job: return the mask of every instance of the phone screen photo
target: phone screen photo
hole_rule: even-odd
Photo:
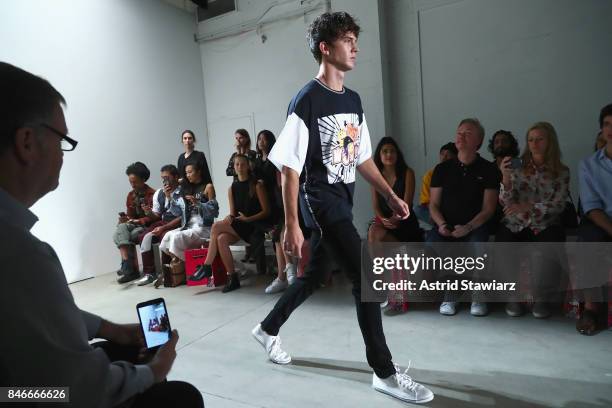
[[[159,298],[137,304],[137,310],[141,327],[146,343],[147,349],[154,349],[158,348],[169,340],[171,332],[171,328],[165,303],[164,298]]]

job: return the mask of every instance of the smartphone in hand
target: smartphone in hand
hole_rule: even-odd
[[[165,302],[163,298],[158,298],[149,301],[138,303],[136,307],[143,336],[145,340],[146,346],[149,351],[155,351],[169,340],[171,336],[171,328]]]

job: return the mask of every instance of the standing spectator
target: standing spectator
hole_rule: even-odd
[[[478,119],[468,118],[460,122],[457,131],[455,145],[458,151],[457,159],[448,160],[437,165],[432,176],[430,209],[431,217],[436,226],[428,232],[427,242],[484,242],[488,240],[489,233],[486,224],[495,211],[501,175],[496,165],[484,159],[477,153],[484,140],[484,129]],[[457,301],[447,292],[445,300],[440,307],[440,314],[453,315],[457,312]],[[470,311],[473,316],[485,316],[488,312],[487,305],[473,297]]]
[[[235,132],[235,147],[236,151],[230,157],[226,171],[226,175],[234,177],[234,181],[236,178],[236,174],[234,166],[234,158],[238,155],[243,155],[247,157],[252,171],[253,169],[255,160],[257,155],[255,151],[251,150],[251,139],[249,134],[246,129],[237,129]]]
[[[143,277],[136,283],[140,286],[146,285],[154,282],[157,278],[154,269],[154,257],[152,246],[153,242],[160,242],[166,233],[180,226],[182,218],[182,207],[179,201],[181,196],[178,182],[179,176],[178,169],[173,165],[165,165],[161,169],[162,188],[158,189],[153,196],[153,205],[152,209],[147,207],[146,212],[152,219],[156,221],[151,224],[141,239],[141,252],[143,267]]]
[[[127,195],[126,204],[126,212],[120,213],[119,220],[116,230],[113,237],[115,245],[119,248],[122,262],[118,280],[120,284],[126,283],[139,278],[139,272],[134,268],[135,260],[135,245],[140,243],[139,239],[152,220],[151,216],[146,214],[146,209],[152,207],[152,201],[155,190],[148,186],[146,183],[150,176],[150,171],[142,162],[135,162],[127,167],[126,174],[132,189]]]
[[[423,176],[419,199],[419,204],[415,209],[415,214],[418,219],[428,224],[431,224],[431,220],[429,211],[430,193],[430,186],[434,168],[432,168]],[[456,158],[458,152],[453,142],[449,142],[441,147],[439,151],[439,163]]]
[[[503,217],[496,238],[496,242],[564,242],[566,238],[565,231],[560,219],[569,196],[570,173],[568,168],[562,163],[557,134],[553,126],[547,122],[537,122],[529,128],[526,135],[526,146],[521,157],[521,168],[512,168],[512,156],[507,156],[501,160],[501,169],[503,176],[500,194],[500,201],[503,206]],[[532,263],[532,288],[535,300],[532,310],[533,317],[545,318],[550,316],[549,304],[552,300],[544,292],[558,290],[560,281],[559,266],[547,253],[538,258],[543,262]],[[523,314],[522,303],[510,302],[506,306],[506,313],[511,316],[519,316]]]
[[[185,168],[188,163],[194,163],[199,170],[201,174],[202,179],[205,184],[212,183],[212,180],[205,155],[203,152],[195,150],[196,137],[193,131],[189,130],[184,130],[181,135],[181,139],[185,150],[185,152],[180,154],[178,158],[177,165],[181,180],[185,179],[186,175]]]
[[[602,135],[606,142],[605,146],[580,162],[579,173],[580,200],[584,215],[581,220],[578,232],[579,240],[583,242],[612,242],[612,103],[602,108],[599,118],[599,124]],[[584,295],[584,309],[580,318],[576,324],[576,328],[579,333],[586,335],[592,335],[604,325],[598,318],[598,314],[602,314],[605,304],[596,301],[597,298],[601,298],[602,288],[586,289]]]

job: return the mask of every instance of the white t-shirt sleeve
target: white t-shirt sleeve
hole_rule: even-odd
[[[363,119],[359,129],[360,135],[360,140],[358,156],[357,161],[358,166],[369,159],[372,155],[371,141],[369,131],[364,113],[363,115]]]
[[[158,198],[160,193],[162,190],[163,189],[159,189],[154,193],[153,200],[153,204],[152,211],[156,214],[161,214],[162,212],[162,210],[160,206]]]
[[[294,112],[289,115],[285,124],[268,157],[268,158],[281,172],[283,167],[288,167],[296,171],[300,175],[304,166],[307,153],[309,137],[309,130],[301,118]]]

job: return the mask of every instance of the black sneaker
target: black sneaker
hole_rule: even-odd
[[[130,282],[139,278],[141,276],[137,273],[132,273],[134,274],[125,274],[116,281],[120,284],[122,284]]]
[[[211,277],[213,273],[211,265],[201,264],[196,269],[196,270],[193,275],[189,277],[190,282],[191,281],[199,281],[205,278],[207,278]]]
[[[226,293],[240,288],[240,281],[238,275],[235,273],[231,275],[231,276],[228,280],[222,291],[222,293]]]

